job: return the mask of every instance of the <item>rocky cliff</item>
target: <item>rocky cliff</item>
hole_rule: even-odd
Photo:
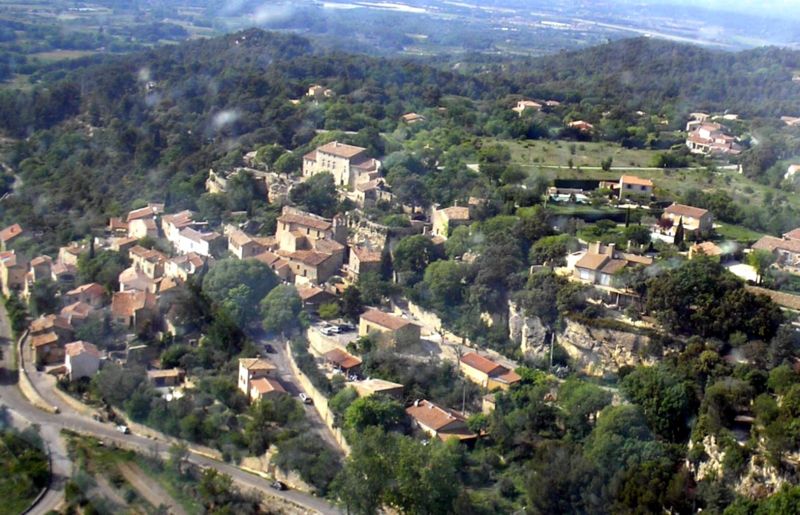
[[[620,367],[627,365],[634,366],[642,364],[653,364],[654,360],[646,354],[645,350],[650,342],[649,337],[643,335],[616,329],[591,327],[567,318],[565,331],[557,337],[557,341],[567,352],[578,370],[590,375],[602,376],[609,373],[616,374]]]
[[[621,366],[652,363],[652,359],[646,356],[645,350],[649,343],[649,337],[639,334],[618,329],[591,327],[568,318],[564,332],[556,335],[556,340],[566,351],[572,359],[577,369],[591,375],[615,374]],[[509,338],[520,346],[520,350],[526,358],[537,359],[546,358],[549,354],[549,342],[546,329],[538,317],[528,317],[519,306],[509,303]]]

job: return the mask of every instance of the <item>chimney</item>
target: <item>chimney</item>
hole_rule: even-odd
[[[588,253],[591,254],[600,254],[600,248],[601,244],[598,240],[597,242],[593,242],[589,244],[588,249]]]
[[[414,401],[414,405],[415,407],[419,407],[419,405],[420,401],[418,399]]]
[[[615,250],[616,244],[614,243],[609,243],[606,248],[606,255],[612,258],[613,258]]]

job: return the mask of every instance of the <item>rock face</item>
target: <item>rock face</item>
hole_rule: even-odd
[[[654,360],[645,356],[644,350],[649,343],[649,337],[613,329],[590,327],[568,319],[563,334],[557,336],[557,341],[567,352],[577,369],[589,375],[601,376],[610,373],[614,374],[624,365],[652,364]]]
[[[543,325],[538,317],[526,317],[521,308],[512,302],[509,302],[509,338],[514,342],[519,345],[522,353],[525,357],[534,359],[543,358],[549,355],[549,342],[546,341],[547,335],[547,330]]]

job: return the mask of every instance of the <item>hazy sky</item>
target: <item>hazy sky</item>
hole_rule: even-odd
[[[758,14],[757,15],[781,18],[788,16],[795,18],[800,18],[800,0],[659,0],[645,0],[645,4],[649,3],[654,4],[673,4],[689,6],[694,6],[716,10]]]

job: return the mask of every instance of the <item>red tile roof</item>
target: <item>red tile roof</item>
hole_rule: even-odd
[[[353,356],[340,349],[336,348],[324,354],[326,360],[337,365],[343,369],[349,369],[359,365],[363,362],[360,358]]]
[[[6,243],[16,237],[23,233],[23,228],[18,224],[16,223],[1,230],[0,231],[0,241]]]
[[[698,219],[698,220],[708,213],[708,210],[704,209],[675,203],[666,208],[664,212],[682,217]]]
[[[784,234],[784,238],[789,239],[796,240],[800,240],[800,228],[796,228]]]
[[[375,309],[371,309],[362,314],[361,313],[361,318],[369,322],[394,331],[413,324],[409,321],[399,317]]]
[[[646,179],[634,176],[623,175],[620,179],[621,184],[630,184],[651,187],[653,187],[653,183],[650,179]]]
[[[474,352],[470,352],[463,355],[460,360],[461,362],[470,367],[486,374],[491,375],[496,372],[507,369],[501,365],[496,363],[493,361]]]
[[[74,357],[80,354],[85,353],[99,359],[101,354],[97,347],[94,344],[82,340],[65,344],[65,354],[69,356]]]
[[[263,395],[274,392],[277,393],[286,393],[286,391],[278,381],[274,379],[268,378],[259,378],[250,382],[251,388],[257,391],[261,395]]]

